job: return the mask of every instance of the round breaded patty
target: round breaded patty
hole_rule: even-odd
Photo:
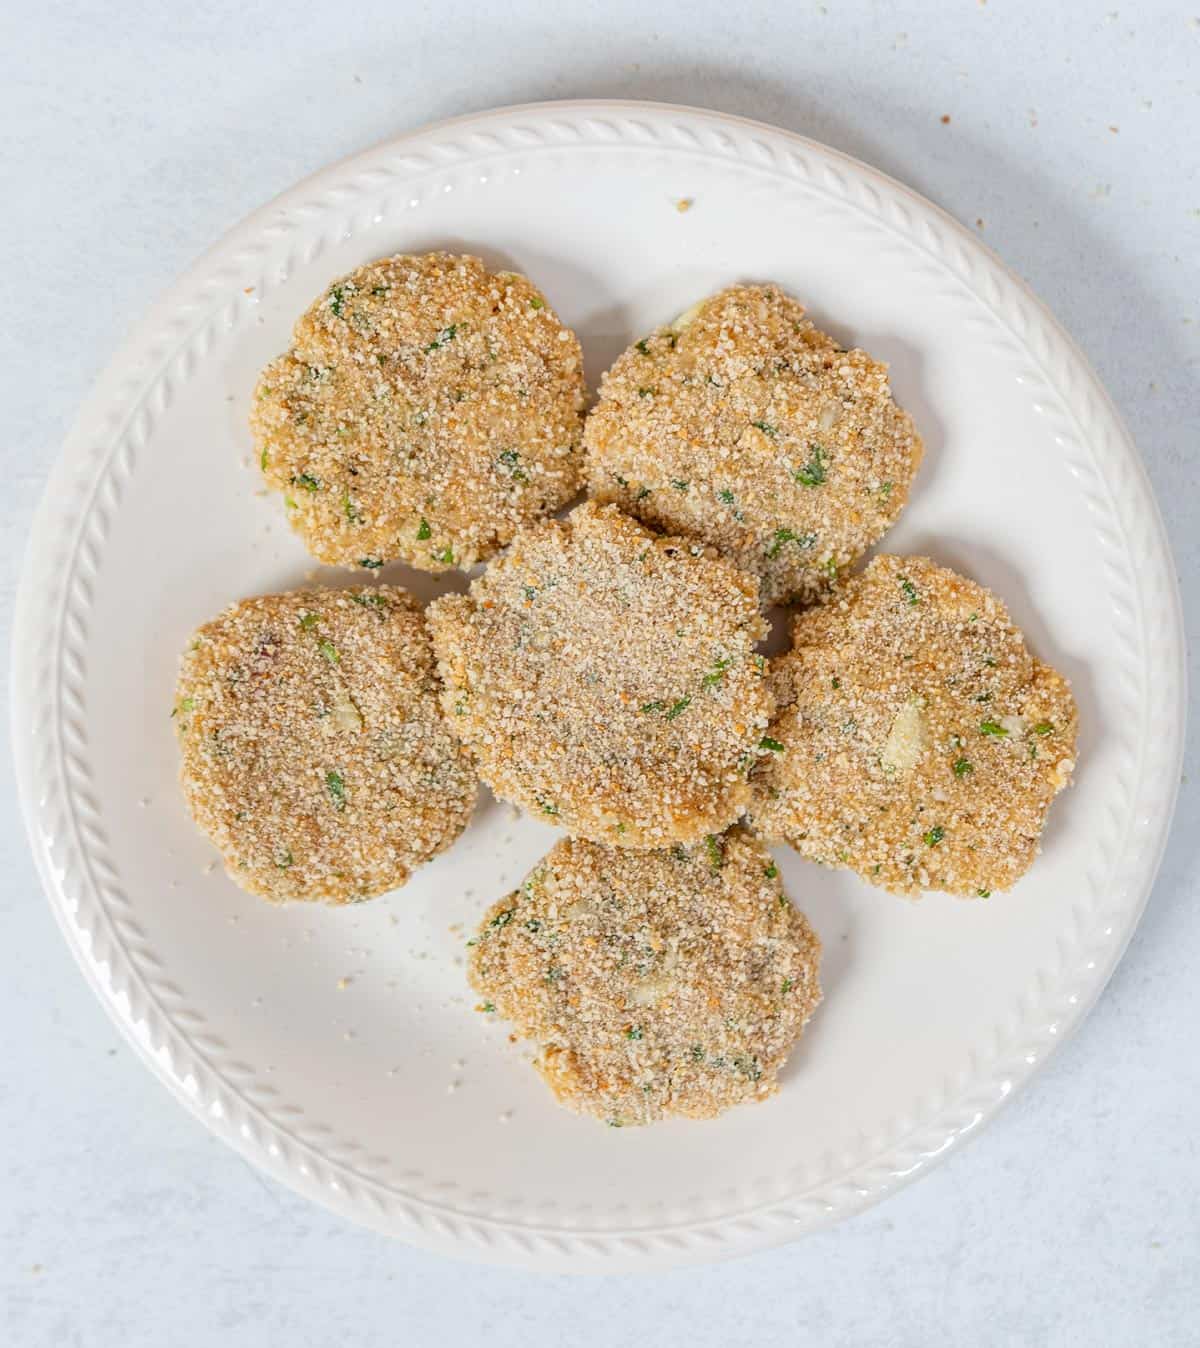
[[[429,572],[473,565],[506,544],[520,527],[564,505],[581,486],[581,419],[585,393],[580,346],[529,280],[514,273],[490,273],[477,257],[434,254],[382,258],[334,282],[295,325],[292,348],[262,372],[250,420],[266,483],[284,492],[290,520],[314,556],[329,564],[374,568],[396,558]]]
[[[739,1102],[765,1098],[777,1089],[776,1075],[820,999],[818,938],[785,895],[769,852],[759,842],[737,829],[690,848],[639,853],[576,840],[558,842],[517,891],[495,904],[484,918],[471,951],[469,975],[486,1011],[496,1011],[539,1047],[536,1065],[561,1103],[617,1126],[647,1123],[670,1116],[710,1117]]]
[[[1068,783],[1074,766],[1077,714],[1065,677],[1033,658],[1002,603],[984,588],[922,557],[879,556],[824,606],[795,616],[792,651],[773,663],[772,677],[781,710],[770,732],[774,752],[754,772],[753,826],[768,838],[785,840],[811,860],[849,867],[874,884],[908,895],[931,889],[981,898],[1015,883],[1035,858],[1051,799]]]
[[[600,400],[584,426],[589,491],[597,500],[617,502],[648,524],[712,543],[743,568],[761,576],[764,602],[811,601],[826,593],[838,574],[881,537],[903,508],[923,451],[910,417],[891,400],[886,367],[860,350],[844,350],[808,320],[801,304],[772,284],[725,289],[625,351],[602,380]]]
[[[522,533],[465,595],[444,596],[427,610],[450,723],[476,756],[481,776],[497,794],[579,836],[629,847],[656,847],[721,831],[741,815],[750,797],[746,776],[755,759],[773,705],[766,685],[766,662],[754,654],[754,644],[767,630],[757,605],[757,581],[693,542],[656,536],[614,508],[584,503],[563,521],[549,521]]]
[[[231,877],[243,888],[267,898],[355,902],[403,885],[414,868],[451,845],[471,817],[477,785],[474,769],[440,717],[432,652],[418,604],[402,589],[383,587],[339,591],[315,589],[243,600],[198,630],[182,660],[174,716],[182,753],[181,781],[192,814],[221,852]]]

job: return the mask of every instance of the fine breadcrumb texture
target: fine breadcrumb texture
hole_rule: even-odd
[[[859,350],[845,350],[811,325],[801,304],[774,285],[736,286],[712,296],[624,352],[601,382],[601,397],[584,427],[589,491],[597,500],[617,502],[646,523],[712,543],[742,567],[761,576],[764,602],[813,601],[828,592],[838,575],[884,534],[904,505],[924,450],[910,418],[891,400],[886,366]]]
[[[637,853],[572,839],[558,843],[516,891],[494,905],[482,922],[470,955],[469,975],[486,1011],[496,1011],[539,1047],[536,1065],[561,1103],[617,1126],[647,1123],[670,1116],[711,1117],[740,1102],[765,1098],[777,1090],[777,1074],[820,999],[818,938],[785,895],[769,853],[758,841],[736,829],[692,847]]]
[[[1036,856],[1050,801],[1069,781],[1074,767],[1077,712],[1066,678],[1031,657],[1002,602],[980,586],[921,557],[879,556],[825,605],[795,616],[792,651],[773,663],[772,680],[781,710],[769,733],[778,748],[754,773],[753,825],[766,837],[785,840],[812,861],[850,868],[872,883],[906,895],[932,889],[975,898],[1012,886]]]
[[[446,718],[477,757],[481,776],[498,795],[579,836],[635,849],[657,847],[722,831],[742,814],[749,800],[748,772],[758,756],[773,704],[767,685],[765,660],[755,655],[754,644],[768,629],[758,610],[756,580],[695,542],[655,535],[614,508],[585,503],[563,521],[549,521],[522,533],[465,595],[445,596],[427,612],[443,682]]]
[[[468,567],[493,555],[523,525],[563,506],[581,487],[582,411],[586,395],[580,346],[529,280],[512,272],[490,273],[478,258],[434,253],[378,260],[334,282],[295,324],[292,348],[262,372],[250,418],[258,460],[268,485],[283,492],[290,520],[314,556],[329,564],[374,568],[396,558],[428,572]]]
[[[315,589],[243,600],[198,630],[183,657],[173,715],[182,753],[181,783],[196,822],[217,846],[234,881],[251,892],[273,900],[359,901],[405,884],[412,870],[452,844],[471,817],[477,789],[475,771],[441,718],[432,651],[418,605],[403,589],[380,587],[340,591]]]

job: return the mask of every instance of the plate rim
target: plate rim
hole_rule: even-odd
[[[759,121],[700,108],[651,101],[588,99],[527,103],[456,116],[402,132],[314,171],[233,225],[154,301],[94,381],[56,458],[32,522],[17,593],[13,630],[11,728],[18,794],[42,887],[75,960],[108,1014],[148,1067],[197,1118],[247,1159],[294,1190],[353,1220],[434,1250],[533,1268],[584,1271],[646,1270],[728,1257],[778,1243],[861,1210],[918,1177],[995,1117],[1003,1103],[1035,1077],[1058,1046],[1078,1028],[1112,975],[1144,911],[1166,847],[1178,793],[1186,717],[1186,673],[1182,604],[1169,540],[1140,455],[1109,395],[1074,340],[1027,284],[1008,269],[991,249],[945,211],[888,175],[816,140]],[[1167,670],[1166,731],[1156,773],[1140,764],[1139,784],[1154,779],[1160,810],[1139,850],[1140,862],[1132,877],[1138,896],[1122,910],[1123,926],[1088,985],[1076,990],[1070,1012],[1059,1017],[1053,1040],[1004,1092],[991,1080],[990,1100],[965,1127],[929,1129],[911,1165],[897,1166],[907,1133],[876,1161],[872,1183],[851,1172],[820,1202],[771,1202],[780,1219],[749,1229],[738,1213],[650,1231],[538,1230],[531,1224],[460,1215],[444,1218],[431,1208],[427,1219],[399,1221],[370,1192],[319,1181],[298,1162],[271,1156],[261,1138],[211,1114],[163,1046],[155,1046],[145,1022],[108,982],[72,917],[74,903],[65,870],[56,867],[38,815],[37,789],[48,789],[39,762],[36,701],[39,681],[32,653],[46,641],[36,613],[36,595],[54,593],[53,521],[80,527],[86,518],[76,499],[80,487],[98,491],[103,451],[88,448],[95,418],[123,386],[145,388],[152,372],[141,369],[164,321],[217,267],[288,208],[378,156],[402,157],[406,148],[482,125],[492,130],[528,119],[673,119],[678,123],[732,128],[746,136],[778,141],[871,189],[898,196],[915,216],[956,244],[965,258],[985,262],[991,281],[1017,295],[1043,324],[1057,358],[1085,388],[1072,399],[1044,376],[1083,429],[1076,400],[1089,392],[1111,433],[1147,533],[1142,556],[1162,568],[1157,654]],[[1138,619],[1145,620],[1145,594],[1139,587]],[[702,1228],[731,1228],[715,1240]]]

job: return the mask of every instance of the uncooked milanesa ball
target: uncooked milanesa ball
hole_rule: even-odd
[[[557,843],[517,891],[495,904],[483,920],[471,952],[469,975],[486,1011],[496,1011],[540,1047],[536,1064],[560,1102],[617,1126],[649,1122],[673,1115],[708,1117],[742,1101],[762,1099],[775,1091],[777,1073],[820,999],[818,938],[784,894],[769,853],[759,842],[737,829],[696,846],[669,851],[633,852],[576,840]]]
[[[601,382],[601,398],[584,427],[590,493],[599,500],[616,502],[649,524],[712,543],[743,568],[761,576],[764,602],[812,601],[828,590],[836,576],[882,536],[902,510],[923,452],[910,418],[891,400],[886,367],[860,350],[844,350],[809,322],[801,304],[774,285],[734,286],[706,300],[624,352]]]
[[[754,772],[753,826],[768,838],[785,840],[811,860],[849,867],[873,883],[907,895],[932,889],[981,898],[1015,883],[1036,856],[1050,801],[1070,780],[1075,758],[1077,712],[1066,678],[1031,656],[1002,603],[986,589],[922,557],[879,556],[825,605],[795,617],[792,652],[774,662],[772,674],[781,710],[770,731],[773,753]]]
[[[450,723],[476,756],[482,777],[498,795],[558,824],[573,835],[630,847],[656,847],[721,831],[741,815],[750,796],[746,775],[755,760],[772,709],[763,661],[753,650],[767,628],[758,610],[756,581],[696,543],[653,535],[614,508],[584,503],[564,521],[549,521],[523,532],[465,595],[445,596],[427,610]]]
[[[182,753],[181,777],[186,799],[199,826],[217,846],[234,881],[269,900],[316,899],[339,903],[361,900],[405,884],[412,870],[450,845],[470,819],[476,794],[476,773],[440,717],[432,654],[418,605],[401,589],[382,587],[339,591],[315,589],[243,600],[198,630],[182,660],[174,716]]]
[[[262,372],[250,420],[267,484],[284,492],[291,522],[315,556],[330,564],[374,568],[396,558],[431,572],[472,565],[508,542],[519,527],[565,504],[581,486],[581,417],[585,394],[580,347],[527,278],[510,272],[491,273],[474,257],[434,253],[378,260],[334,282],[296,323],[291,349]]]

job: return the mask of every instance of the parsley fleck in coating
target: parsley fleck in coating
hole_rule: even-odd
[[[441,720],[432,652],[419,607],[402,589],[382,587],[343,591],[311,589],[241,601],[198,630],[183,657],[173,718],[182,751],[181,782],[193,816],[221,853],[231,877],[244,889],[267,898],[355,902],[404,885],[413,869],[448,847],[465,827],[473,811],[477,785],[474,769]]]
[[[250,418],[267,485],[284,492],[291,522],[316,558],[334,565],[373,567],[397,558],[429,572],[469,566],[494,554],[521,526],[563,506],[581,486],[581,420],[585,394],[580,345],[523,275],[488,272],[478,258],[436,253],[380,259],[333,283],[296,323],[291,349],[262,372]]]
[[[617,502],[648,524],[712,543],[743,568],[761,576],[764,602],[810,601],[826,595],[839,574],[880,538],[901,512],[924,451],[910,419],[891,399],[885,366],[860,350],[845,351],[808,321],[801,304],[774,285],[734,286],[700,303],[673,324],[659,329],[623,353],[601,382],[601,398],[584,426],[589,491],[597,500]]]
[[[765,846],[738,828],[721,838],[722,865],[713,867],[707,846],[637,853],[577,840],[563,840],[537,865],[519,890],[501,900],[484,916],[468,961],[471,982],[486,1006],[514,1023],[517,1034],[538,1043],[536,1065],[561,1103],[616,1126],[648,1123],[670,1116],[711,1117],[742,1101],[764,1099],[777,1089],[777,1074],[820,999],[818,939],[801,913],[787,899]]]
[[[449,719],[479,763],[480,774],[498,795],[540,816],[549,815],[571,835],[636,848],[661,847],[721,832],[742,814],[750,797],[746,774],[757,757],[773,705],[754,645],[768,630],[757,605],[757,581],[697,542],[655,536],[615,508],[585,503],[563,521],[548,521],[523,532],[465,595],[444,596],[427,610]]]
[[[826,604],[795,616],[792,651],[774,662],[772,677],[781,710],[770,732],[787,748],[762,760],[753,773],[753,825],[765,837],[785,840],[811,860],[850,867],[872,883],[910,896],[932,889],[970,897],[1010,887],[1033,863],[1051,800],[1068,784],[1075,764],[1076,708],[1066,678],[1032,657],[1002,603],[986,589],[923,557],[878,556]]]

